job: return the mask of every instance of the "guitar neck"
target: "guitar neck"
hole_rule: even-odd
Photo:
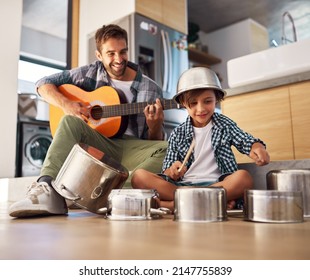
[[[85,103],[85,104],[90,105],[90,120],[87,124],[106,137],[117,137],[123,134],[127,126],[128,119],[124,116],[142,113],[149,103],[145,102],[137,103],[125,103],[126,99],[122,91],[109,86],[103,86],[91,92],[86,91],[72,84],[64,84],[64,85],[57,87],[65,97],[72,101]],[[64,111],[60,108],[52,105],[50,107],[50,127],[52,135],[54,136],[59,123],[64,115]],[[161,99],[161,103],[163,110],[183,108],[178,104],[173,100],[165,99]],[[108,121],[101,121],[101,119],[105,119]]]
[[[143,113],[144,109],[149,103],[147,102],[141,102],[137,103],[127,103],[115,105],[102,106],[101,109],[101,118],[105,118],[117,116],[123,116],[136,114]],[[173,100],[166,99],[162,99],[161,102],[163,109],[163,110],[174,109],[180,109],[182,105],[180,105]]]

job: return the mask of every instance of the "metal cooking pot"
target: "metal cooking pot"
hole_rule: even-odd
[[[267,185],[267,189],[272,190],[295,191],[301,191],[303,198],[303,203],[304,217],[310,217],[310,169],[292,169],[288,170],[272,170],[267,173],[266,177]]]
[[[112,189],[118,189],[122,187],[129,175],[127,169],[110,157],[101,151],[88,145],[82,143],[74,145],[57,176],[56,180],[52,181],[52,185],[57,192],[65,198],[71,201],[77,206],[97,214],[103,214],[107,213],[103,210],[107,205],[108,196]]]
[[[160,218],[164,215],[170,213],[169,209],[163,208],[159,208],[158,200],[159,196],[156,190],[129,189],[121,189],[117,190],[112,190],[108,197],[107,218],[114,220],[143,220]]]
[[[222,97],[226,96],[226,92],[222,88],[219,80],[215,72],[208,68],[204,67],[195,67],[185,71],[180,77],[177,86],[177,93],[174,97],[175,101],[179,103],[179,96],[183,93],[190,90],[206,88],[207,89],[213,89],[219,92]]]
[[[286,191],[264,190],[246,190],[244,200],[244,212],[245,220],[258,222],[281,223],[295,223],[303,221],[303,210],[302,193],[299,191]]]
[[[226,190],[222,187],[181,187],[177,189],[176,188],[174,202],[175,206],[174,213],[174,220],[184,222],[208,222],[223,221],[227,219],[227,205]]]

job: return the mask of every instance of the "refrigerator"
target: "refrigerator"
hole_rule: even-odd
[[[187,36],[182,33],[153,20],[136,13],[134,13],[112,22],[127,30],[128,34],[129,60],[139,64],[144,74],[155,80],[163,90],[164,99],[172,99],[176,92],[178,79],[183,72],[189,68],[189,63],[187,45]],[[165,119],[165,127],[168,132],[186,119],[187,113],[185,109],[171,109],[164,111]],[[96,59],[94,54],[95,46],[94,34],[89,36],[89,63]]]

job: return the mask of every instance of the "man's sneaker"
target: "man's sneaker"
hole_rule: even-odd
[[[33,182],[29,187],[27,193],[26,198],[22,200],[16,202],[11,205],[9,209],[9,215],[13,217],[28,217],[42,215],[57,215],[64,214],[68,213],[68,209],[64,198],[57,193],[54,189],[45,182]]]

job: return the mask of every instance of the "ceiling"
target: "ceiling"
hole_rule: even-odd
[[[281,44],[282,13],[288,10],[293,17],[296,27],[298,40],[310,37],[310,0],[301,1],[297,0],[188,0],[188,15],[189,21],[198,24],[201,30],[208,33],[248,18],[251,18],[267,28],[270,36],[270,40],[274,39]],[[66,38],[66,19],[67,15],[66,10],[66,5],[67,1],[61,0],[23,0],[23,25],[32,28],[37,29],[62,38]],[[289,23],[287,23],[287,34],[289,37]]]

